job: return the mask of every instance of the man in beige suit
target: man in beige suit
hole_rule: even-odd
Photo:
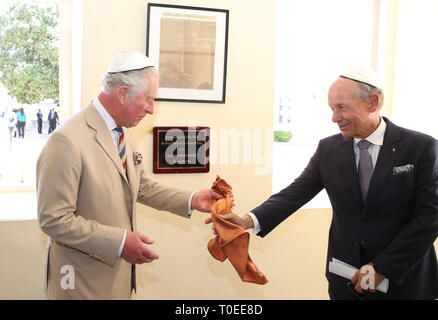
[[[147,115],[154,112],[154,99],[158,91],[159,81],[158,73],[146,56],[137,52],[122,52],[115,57],[103,79],[103,89],[96,99],[66,122],[53,133],[42,151],[37,163],[37,190],[39,223],[42,230],[49,236],[45,290],[47,299],[129,299],[136,286],[135,275],[135,264],[148,263],[159,257],[148,245],[154,241],[136,230],[136,201],[162,211],[167,211],[189,218],[193,209],[209,213],[212,202],[222,197],[208,188],[194,193],[164,186],[147,178],[141,163],[142,159],[133,140],[125,128],[134,127]]]

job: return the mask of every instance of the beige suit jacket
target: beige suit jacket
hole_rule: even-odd
[[[40,227],[49,237],[47,254],[46,297],[50,299],[129,299],[135,282],[135,271],[132,273],[132,266],[118,255],[125,231],[136,231],[135,207],[137,201],[159,210],[169,211],[188,218],[188,202],[192,192],[166,187],[152,181],[146,177],[142,165],[134,163],[133,154],[136,150],[135,144],[126,129],[127,164],[126,173],[123,167],[111,135],[104,121],[92,103],[67,121],[52,134],[43,149],[37,163],[37,189],[38,215]],[[134,277],[132,283],[131,273]]]

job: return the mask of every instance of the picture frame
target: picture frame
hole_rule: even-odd
[[[226,89],[229,10],[153,3],[148,3],[147,12],[147,24],[146,55],[155,62],[160,75],[160,86],[156,101],[167,101],[217,103],[225,103]]]

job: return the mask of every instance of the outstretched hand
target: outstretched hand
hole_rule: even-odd
[[[191,209],[197,210],[203,212],[209,213],[213,204],[218,200],[223,198],[223,196],[215,192],[211,189],[206,189],[195,192],[192,198],[191,207]]]
[[[227,214],[221,215],[222,218],[234,224],[238,225],[244,229],[247,229],[254,228],[254,224],[252,219],[251,218],[248,214],[241,216],[234,213],[231,213]],[[205,224],[207,224],[212,223],[212,217],[210,217],[205,220]],[[212,227],[213,231],[215,235],[217,234],[213,223]]]

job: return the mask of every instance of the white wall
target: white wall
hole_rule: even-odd
[[[22,221],[0,221],[0,243],[2,247],[0,251],[0,300],[13,299],[43,299],[43,294],[42,290],[44,266],[44,251],[47,238],[40,230],[36,220],[24,220]]]
[[[436,97],[436,93],[438,86],[438,59],[438,44],[436,40],[436,30],[438,30],[438,1],[430,0],[419,0],[415,1],[401,0],[399,4],[398,26],[396,47],[397,53],[395,60],[393,119],[396,124],[415,130],[421,131],[438,138],[438,129],[436,122],[438,115],[438,105]]]

